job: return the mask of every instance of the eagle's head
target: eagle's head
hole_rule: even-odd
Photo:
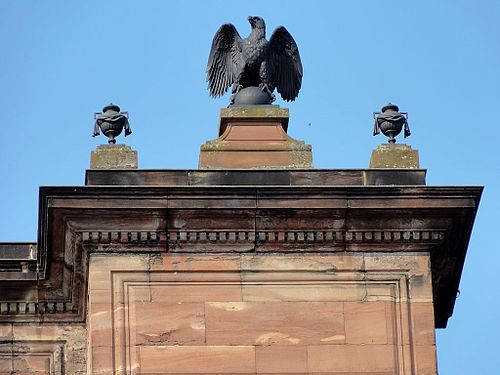
[[[251,25],[252,29],[256,28],[259,29],[265,29],[265,24],[264,20],[260,17],[256,16],[250,16],[249,15],[248,20]]]

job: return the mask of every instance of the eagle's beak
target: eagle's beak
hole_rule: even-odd
[[[249,23],[253,25],[255,23],[254,18],[255,17],[249,16],[248,19]]]

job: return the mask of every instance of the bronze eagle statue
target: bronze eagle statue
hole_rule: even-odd
[[[273,92],[275,87],[285,101],[293,101],[297,96],[302,84],[303,69],[297,44],[285,27],[281,26],[274,31],[269,41],[266,40],[265,21],[260,17],[252,17],[247,18],[252,28],[251,34],[246,38],[242,39],[233,24],[223,24],[214,36],[207,66],[207,79],[210,96],[219,97],[226,93],[229,87],[233,84],[231,102],[233,104],[235,95],[244,88],[253,86],[258,87],[269,94],[272,103],[275,99]]]

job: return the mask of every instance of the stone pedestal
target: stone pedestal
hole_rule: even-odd
[[[400,144],[381,144],[383,145],[378,145],[376,149],[372,151],[372,154],[370,162],[370,168],[400,168],[419,169],[419,157],[418,150],[413,150],[410,145]]]
[[[253,168],[312,168],[312,150],[311,146],[290,137],[287,133],[289,116],[288,109],[269,106],[255,106],[253,107],[234,107],[221,109],[219,127],[219,136],[216,140],[210,141],[201,146],[199,165],[199,169],[217,169],[221,168],[228,169]]]
[[[113,145],[101,145],[96,148],[96,150],[91,152],[90,167],[92,169],[138,169],[138,160],[137,151],[132,150],[130,146],[121,144]]]

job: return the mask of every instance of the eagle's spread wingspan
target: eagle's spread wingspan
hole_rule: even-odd
[[[292,101],[296,98],[301,87],[303,72],[299,51],[296,43],[288,31],[282,26],[275,30],[269,42],[265,39],[265,23],[262,17],[248,17],[252,30],[251,34],[247,38],[242,39],[232,24],[223,24],[214,36],[207,66],[207,77],[209,92],[212,97],[222,96],[233,83],[233,95],[229,101],[233,104],[236,97],[242,89],[249,87],[258,87],[269,94],[270,104],[276,99],[273,93],[275,87],[285,101]]]
[[[300,56],[297,45],[293,38],[284,26],[279,26],[273,33],[269,43],[269,60],[272,72],[272,81],[277,90],[285,101],[292,101],[296,98],[301,87],[303,72]]]
[[[207,67],[207,80],[211,97],[217,97],[222,96],[235,81],[239,65],[242,64],[242,59],[240,47],[241,37],[233,24],[224,24],[219,29],[215,35],[213,40],[208,62]]]

